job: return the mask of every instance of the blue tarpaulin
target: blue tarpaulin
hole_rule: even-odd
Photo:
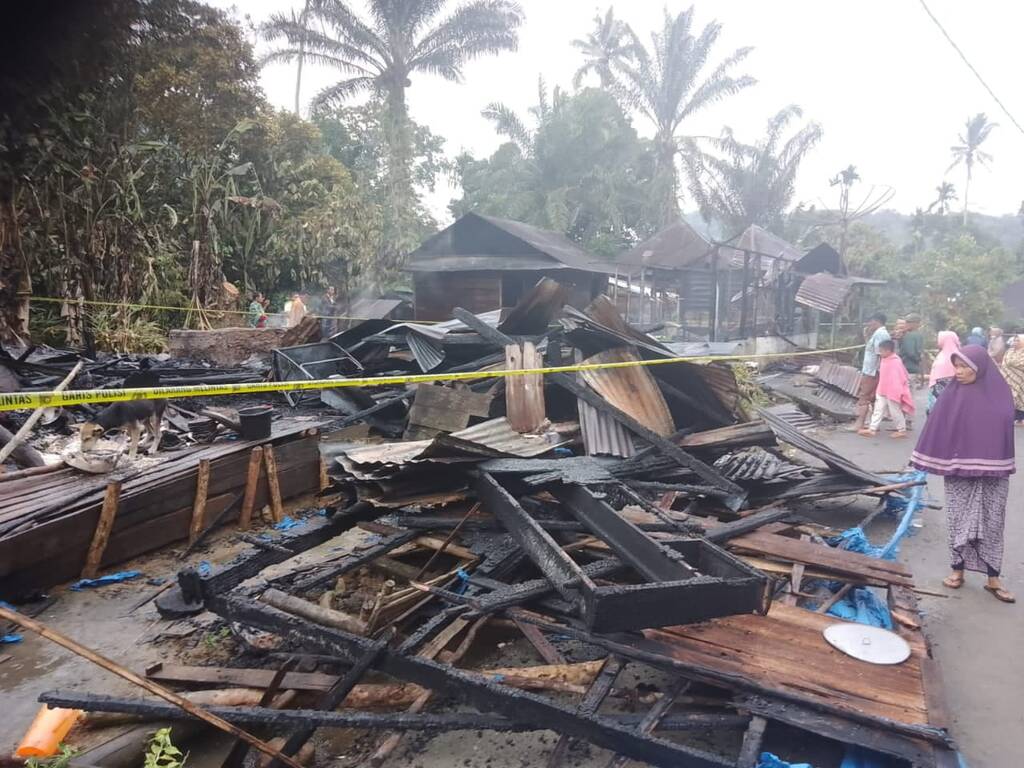
[[[814,768],[808,763],[790,763],[783,760],[774,754],[767,752],[760,754],[760,758],[756,768]]]
[[[70,586],[70,590],[79,591],[83,589],[99,587],[131,580],[139,577],[143,574],[139,571],[124,571],[105,575],[95,579],[82,579],[74,583]]]

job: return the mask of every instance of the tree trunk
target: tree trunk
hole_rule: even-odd
[[[300,39],[295,91],[295,101],[294,110],[296,117],[300,116],[300,95],[306,42],[304,35],[301,41]],[[310,7],[311,0],[306,0],[303,11],[300,17],[300,24],[304,29],[306,24]]]
[[[966,179],[964,191],[964,204],[963,211],[962,224],[965,228],[968,223],[968,211],[969,191],[972,174],[971,164],[968,162],[967,167]]]
[[[393,83],[387,95],[387,119],[388,165],[385,178],[386,203],[384,213],[381,258],[373,281],[380,284],[400,268],[402,255],[415,244],[409,241],[412,209],[415,204],[415,196],[411,179],[411,136],[405,94],[405,83]]]
[[[680,212],[678,197],[678,179],[675,165],[676,149],[674,138],[670,135],[661,134],[655,139],[656,148],[654,180],[656,205],[658,205],[658,217],[662,226],[668,226],[679,220]]]

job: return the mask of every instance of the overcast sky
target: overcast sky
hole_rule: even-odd
[[[728,124],[743,141],[759,138],[768,117],[787,104],[800,104],[807,118],[823,125],[824,139],[802,165],[796,200],[834,206],[836,195],[827,182],[839,169],[854,163],[863,179],[861,195],[873,184],[893,186],[896,193],[890,206],[906,213],[935,199],[935,187],[946,177],[962,193],[964,176],[962,167],[945,173],[951,161],[950,151],[968,116],[982,111],[999,124],[984,147],[995,157],[989,170],[976,170],[971,189],[971,210],[992,214],[1016,213],[1024,197],[1024,138],[955,53],[916,0],[707,0],[695,3],[699,27],[716,17],[724,26],[717,53],[720,58],[740,46],[755,46],[742,70],[760,80],[756,86],[695,116],[682,125],[685,134],[716,134]],[[490,101],[501,100],[522,113],[536,101],[537,76],[542,73],[549,85],[568,87],[582,58],[569,42],[591,30],[593,16],[608,6],[589,0],[519,0],[525,14],[518,51],[472,61],[465,68],[465,82],[456,85],[428,75],[415,75],[407,96],[413,118],[447,139],[446,149],[451,156],[465,149],[479,156],[491,153],[501,142],[479,111]],[[1020,86],[1024,3],[1013,0],[928,0],[929,6],[1010,111],[1024,123],[1024,90]],[[636,0],[616,4],[617,13],[646,41],[651,30],[660,25],[664,6],[676,13],[689,3]],[[268,98],[275,106],[291,108],[294,97],[294,65],[267,66],[260,80]],[[208,0],[258,22],[274,11],[301,7],[301,0]],[[315,91],[337,78],[333,71],[312,68],[303,83],[303,105]],[[453,190],[443,190],[430,199],[431,208],[441,216]],[[642,117],[633,120],[641,135],[652,133]],[[684,198],[684,210],[694,207]]]

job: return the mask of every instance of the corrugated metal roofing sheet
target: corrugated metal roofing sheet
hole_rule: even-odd
[[[577,400],[582,438],[586,454],[590,456],[603,455],[627,458],[634,455],[637,451],[631,435],[621,424],[582,400]]]
[[[663,394],[648,370],[644,366],[580,371],[580,378],[610,404],[627,413],[643,425],[663,436],[668,436],[675,432],[675,425]],[[640,358],[632,350],[622,347],[607,350],[584,360],[584,364],[610,364],[638,362]]]
[[[685,221],[678,221],[664,228],[654,235],[618,257],[615,262],[624,266],[623,272],[644,267],[659,269],[675,269],[690,266],[709,256],[713,250],[712,244]]]
[[[801,284],[796,294],[795,301],[799,304],[828,313],[834,313],[845,301],[854,287],[858,285],[882,285],[884,281],[853,277],[837,277],[828,273],[822,272],[805,278]]]
[[[829,359],[821,363],[815,376],[819,380],[826,384],[836,388],[852,397],[858,397],[862,378],[862,374],[860,370],[852,366],[839,364]]]

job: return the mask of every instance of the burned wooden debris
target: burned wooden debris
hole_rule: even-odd
[[[174,615],[210,610],[234,628],[246,648],[238,666],[202,668],[166,662],[146,671],[150,679],[185,688],[242,687],[260,694],[236,706],[211,705],[208,712],[227,722],[283,736],[282,754],[295,756],[317,728],[358,728],[379,738],[371,763],[380,765],[407,731],[557,731],[561,736],[548,765],[562,763],[572,738],[615,752],[612,765],[631,758],[663,766],[752,766],[762,745],[787,728],[840,744],[858,744],[915,766],[945,766],[953,753],[913,597],[913,575],[900,564],[831,546],[825,540],[838,532],[804,519],[800,503],[853,493],[887,496],[914,485],[864,471],[807,435],[786,413],[745,402],[731,364],[673,361],[670,349],[625,323],[601,297],[584,311],[561,308],[566,295],[545,279],[511,311],[475,314],[456,308],[448,322],[356,325],[324,342],[277,351],[277,376],[285,381],[320,378],[323,373],[400,378],[404,373],[473,371],[473,381],[323,390],[319,397],[330,409],[318,436],[279,431],[255,448],[276,455],[282,497],[323,487],[327,513],[268,541],[250,537],[251,551],[209,574],[186,568],[157,604]],[[894,671],[844,656],[821,638],[821,628],[841,620],[823,613],[843,596],[864,587],[886,595],[895,629],[911,646],[911,659]],[[215,445],[187,455],[192,471],[208,460],[207,521],[224,511],[227,520],[272,500],[270,486],[245,494],[252,467],[265,466],[246,443],[231,451]],[[144,519],[175,516],[179,539],[199,531],[189,510],[132,511],[142,490],[192,487],[169,467],[159,478],[124,480],[111,540],[123,547]],[[162,701],[56,690],[42,700],[87,710],[180,719],[191,715]],[[81,498],[57,503],[24,530],[100,514],[105,485],[101,479]],[[520,642],[536,663],[501,664],[493,652],[495,636]],[[497,378],[493,371],[531,369],[597,364],[611,367]],[[731,734],[716,749],[690,735],[700,730]],[[642,689],[625,672],[642,669],[659,682]],[[306,476],[305,452],[318,443],[317,470]],[[272,706],[276,689],[295,692],[284,708]],[[292,657],[303,660],[302,672],[281,665]]]

